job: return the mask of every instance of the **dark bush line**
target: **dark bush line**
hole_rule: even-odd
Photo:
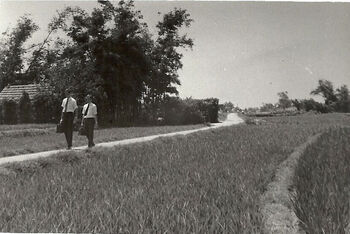
[[[59,121],[61,108],[60,105],[60,99],[54,95],[47,93],[40,93],[34,96],[33,100],[30,100],[28,93],[24,92],[18,102],[12,99],[4,99],[0,105],[0,124],[6,124],[29,123],[56,123]]]
[[[174,125],[179,124],[194,124],[208,122],[214,123],[218,122],[219,100],[214,98],[200,100],[198,99],[186,98],[188,99],[181,99],[177,97],[173,97],[166,100],[161,108],[163,110],[164,122],[166,124]]]
[[[34,96],[33,101],[33,113],[34,119],[36,123],[56,123],[58,122],[60,118],[61,106],[61,102],[60,98],[47,92],[43,92],[38,94]]]
[[[118,126],[132,126],[167,125],[180,125],[199,124],[207,122],[213,123],[218,122],[219,100],[215,98],[205,99],[201,100],[189,98],[185,99],[181,99],[177,97],[169,97],[161,104],[156,115],[153,108],[143,108],[138,118],[130,119],[127,112],[123,113],[119,113],[119,120]],[[61,109],[61,98],[48,92],[43,92],[35,95],[31,102],[28,94],[24,92],[18,104],[15,100],[4,100],[0,106],[0,123],[8,124],[27,123],[35,122],[36,123],[56,123],[59,121]],[[109,121],[110,110],[102,103],[98,103],[99,121],[99,126],[106,127],[113,125]],[[81,112],[82,106],[78,107],[78,119],[81,120]]]
[[[13,100],[5,100],[3,103],[3,119],[4,123],[9,124],[17,124],[18,120],[17,109],[17,103]]]

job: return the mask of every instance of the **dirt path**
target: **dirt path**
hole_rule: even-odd
[[[96,144],[96,147],[112,147],[122,145],[132,144],[137,143],[150,141],[160,137],[169,137],[179,135],[186,135],[200,131],[203,131],[216,128],[234,125],[235,124],[239,124],[244,122],[236,113],[232,113],[227,116],[227,120],[221,123],[215,123],[210,126],[197,129],[170,133],[161,134],[129,139],[121,140],[117,141],[107,142]],[[33,160],[35,159],[49,157],[60,152],[68,151],[63,149],[61,150],[53,150],[49,151],[26,154],[0,158],[0,166],[6,164],[15,162],[19,162],[29,160]],[[80,147],[74,147],[72,150],[78,151],[87,149],[86,145]]]
[[[291,199],[291,195],[290,186],[292,185],[295,169],[297,167],[298,161],[307,147],[315,142],[319,138],[320,134],[316,134],[316,135],[309,137],[307,141],[296,148],[290,156],[282,163],[281,163],[276,171],[273,181],[267,185],[267,189],[261,197],[261,201],[262,207],[261,211],[263,216],[264,229],[264,233],[268,233],[279,234],[283,233],[294,234],[305,234],[299,227],[299,221],[293,210],[293,205]]]

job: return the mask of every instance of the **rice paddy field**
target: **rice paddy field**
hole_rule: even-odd
[[[273,177],[277,166],[287,158],[296,147],[304,142],[310,136],[320,132],[331,131],[330,138],[338,134],[343,135],[342,130],[333,130],[350,125],[350,117],[343,114],[327,114],[325,115],[304,115],[289,117],[273,117],[262,119],[261,125],[239,125],[197,133],[186,136],[159,139],[151,142],[112,148],[97,148],[83,152],[65,152],[48,159],[8,165],[0,170],[0,232],[69,232],[124,233],[262,233],[262,218],[260,212],[260,197]],[[336,144],[337,140],[326,140],[306,155],[316,155],[317,150],[327,148],[327,144]],[[334,164],[329,170],[341,168],[342,160],[333,160]],[[301,196],[296,198],[295,204],[300,204],[304,207],[305,202]],[[303,156],[306,165],[312,165],[315,161]],[[297,169],[299,176],[304,169]],[[328,155],[333,155],[330,148]],[[324,168],[329,164],[323,163]],[[343,176],[344,171],[338,173]]]

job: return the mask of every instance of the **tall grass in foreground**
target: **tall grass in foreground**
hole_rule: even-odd
[[[97,149],[83,153],[68,153],[40,162],[12,165],[8,167],[9,172],[16,172],[17,176],[0,176],[0,231],[15,232],[90,232],[115,233],[261,233],[260,196],[271,179],[277,166],[300,144],[310,135],[327,127],[314,121],[310,124],[280,124],[276,123],[258,126],[237,126],[198,133],[186,137],[166,138],[147,143],[106,149]]]
[[[344,233],[349,223],[350,175],[350,128],[342,128],[340,129],[332,129],[322,135],[316,143],[308,147],[299,161],[294,180],[294,184],[296,192],[294,203],[294,207],[296,214],[301,221],[302,228],[308,233]]]

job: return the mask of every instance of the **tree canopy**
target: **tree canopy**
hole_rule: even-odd
[[[108,1],[99,1],[100,6],[94,9],[90,13],[78,7],[67,7],[54,16],[48,27],[48,34],[42,43],[33,46],[34,50],[24,70],[24,64],[22,60],[24,53],[23,44],[38,27],[28,18],[21,18],[17,27],[6,41],[7,49],[0,51],[0,79],[2,87],[10,83],[42,82],[52,87],[53,92],[58,96],[62,96],[66,88],[70,87],[80,100],[88,93],[93,93],[99,103],[103,103],[113,118],[127,113],[129,118],[133,118],[139,114],[142,108],[149,107],[155,111],[168,95],[178,94],[177,86],[181,84],[177,71],[182,68],[182,55],[178,48],[192,48],[194,42],[186,34],[182,35],[179,31],[185,27],[190,27],[192,20],[186,10],[177,8],[163,15],[163,19],[156,25],[157,35],[151,35],[140,11],[135,9],[134,1],[120,1],[114,5]],[[66,35],[66,39],[58,38],[53,41],[49,37],[59,29]],[[19,73],[23,78],[18,78]]]
[[[32,33],[38,30],[38,26],[27,16],[23,16],[18,20],[15,28],[10,32],[6,32],[2,35],[5,37],[3,40],[0,52],[0,91],[7,85],[13,83],[24,82],[25,78],[21,75],[25,65],[24,57],[23,57],[27,50],[23,47],[25,42],[31,37]]]

